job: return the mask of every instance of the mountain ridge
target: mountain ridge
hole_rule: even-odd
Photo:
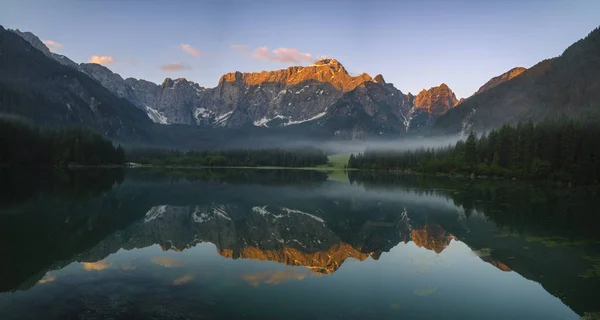
[[[600,109],[600,27],[590,32],[586,37],[576,42],[564,50],[560,56],[542,61],[512,78],[467,99],[457,107],[440,117],[433,128],[434,132],[444,134],[472,130],[481,131],[507,124],[529,121],[537,122],[549,117],[570,117],[597,116]]]
[[[527,68],[521,67],[515,67],[504,73],[491,79],[478,89],[474,94],[475,95],[481,93],[490,89],[498,85],[514,78],[518,76],[522,73],[527,70]]]
[[[371,76],[365,73],[356,76],[350,75],[340,62],[331,58],[319,60],[308,66],[293,66],[279,70],[244,73],[232,72],[222,75],[216,87],[206,88],[184,78],[166,78],[160,85],[141,79],[123,78],[104,66],[86,63],[76,64],[66,57],[53,53],[32,33],[11,30],[46,56],[91,77],[117,97],[127,100],[145,113],[147,118],[158,124],[180,124],[207,128],[218,127],[242,129],[251,127],[284,128],[305,123],[300,130],[319,132],[320,137],[328,139],[342,139],[397,138],[407,134],[465,133],[471,130],[486,130],[503,124],[529,120],[538,121],[549,116],[581,116],[597,109],[600,89],[599,35],[598,27],[586,37],[567,48],[561,56],[543,61],[528,69],[517,67],[490,79],[471,96],[460,101],[445,83],[420,91],[417,95],[405,94],[390,83],[386,83],[382,75]],[[27,110],[17,110],[20,115],[35,119],[41,119],[30,106]]]
[[[117,98],[107,89],[95,80],[60,61],[63,56],[53,54],[49,51],[42,52],[16,32],[7,30],[0,26],[0,112],[27,118],[38,124],[52,127],[84,124],[104,135],[116,140],[141,141],[149,136],[148,128],[153,124],[141,111],[127,101]]]
[[[390,83],[386,83],[381,74],[372,77],[365,73],[356,76],[350,75],[344,66],[337,59],[325,58],[306,66],[292,66],[279,70],[243,73],[238,71],[223,74],[215,88],[206,88],[184,78],[165,78],[161,85],[141,79],[124,78],[102,65],[87,63],[67,65],[92,77],[118,97],[126,99],[144,111],[155,124],[181,124],[214,127],[241,128],[251,126],[270,128],[309,123],[320,131],[327,131],[332,138],[376,137],[385,133],[402,135],[414,129],[429,126],[436,117],[447,109],[426,105],[440,103],[431,99],[424,99],[415,110],[410,99]],[[356,117],[352,125],[340,125],[330,117],[342,100],[368,118]],[[43,49],[46,55],[54,59],[60,59],[60,55],[52,54],[35,35],[18,31],[19,36]],[[417,119],[418,124],[413,123],[413,115],[424,114]],[[372,126],[373,121],[381,126]],[[447,88],[451,95],[456,100],[453,93]],[[436,114],[429,114],[434,109]]]

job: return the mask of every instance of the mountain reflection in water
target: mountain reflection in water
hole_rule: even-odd
[[[598,311],[600,244],[594,231],[599,222],[592,209],[598,206],[595,196],[584,191],[543,189],[511,183],[495,183],[481,186],[409,177],[391,181],[389,177],[350,175],[352,184],[330,181],[324,172],[285,170],[197,170],[193,171],[113,170],[99,171],[80,170],[43,174],[48,177],[42,186],[35,178],[38,174],[22,174],[22,181],[2,171],[14,194],[0,202],[0,225],[3,262],[0,275],[0,319],[46,316],[52,318],[154,317],[169,318],[381,318],[401,316],[411,318],[462,318],[466,317],[576,319],[581,314]],[[276,303],[277,307],[265,308],[265,301]],[[439,310],[426,307],[433,302]],[[303,301],[304,308],[293,301]]]

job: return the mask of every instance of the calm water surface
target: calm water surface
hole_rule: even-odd
[[[509,182],[481,182],[473,183],[357,173],[328,175],[321,172],[285,170],[156,171],[142,170],[80,170],[60,172],[0,172],[0,257],[0,319],[295,319],[577,319],[596,316],[600,309],[600,253],[598,196],[589,190],[563,189]]]

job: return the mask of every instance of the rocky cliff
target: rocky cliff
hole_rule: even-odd
[[[432,115],[440,116],[452,108],[456,106],[459,102],[455,95],[444,82],[440,86],[431,88],[427,90],[423,89],[414,99],[414,105],[416,109],[422,110]]]

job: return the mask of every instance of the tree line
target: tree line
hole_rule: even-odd
[[[112,142],[97,133],[82,127],[74,127],[59,129],[53,129],[41,128],[20,120],[12,118],[0,118],[0,165],[9,166],[54,166],[63,167],[71,165],[121,165],[125,163],[125,150],[120,146],[114,146]]]
[[[256,167],[261,166],[286,167],[312,167],[320,165],[327,164],[328,160],[327,155],[320,149],[306,147],[308,148],[284,149],[279,148],[267,149],[243,149],[227,150],[205,151],[196,151],[192,150],[188,151],[157,149],[132,149],[127,152],[127,158],[132,162],[145,165],[168,166],[244,166]]]
[[[468,175],[554,180],[570,182],[578,184],[597,184],[600,179],[600,125],[597,121],[569,119],[551,119],[534,124],[532,122],[520,123],[515,126],[505,125],[479,137],[473,132],[464,140],[458,141],[455,145],[439,148],[423,148],[404,152],[368,150],[363,153],[351,155],[347,167],[359,169],[412,171],[433,174],[449,174],[454,173]]]

